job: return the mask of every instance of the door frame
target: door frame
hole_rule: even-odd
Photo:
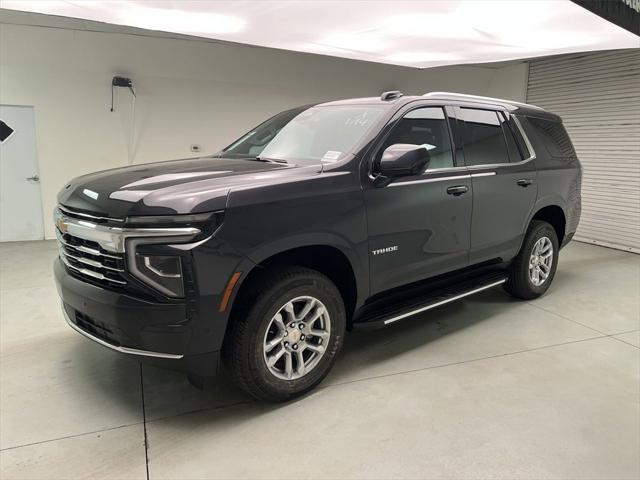
[[[363,195],[366,195],[369,190],[392,189],[405,186],[410,189],[412,184],[444,183],[454,181],[471,180],[471,175],[464,162],[462,151],[461,134],[452,103],[446,100],[422,99],[417,99],[404,105],[396,110],[372,142],[360,162],[359,168]],[[418,178],[396,179],[383,186],[375,184],[375,176],[373,171],[374,163],[386,139],[408,113],[414,110],[428,107],[441,108],[444,112],[454,165],[451,167],[428,169],[419,175],[411,176]],[[371,236],[369,231],[368,240],[369,288],[373,295],[383,292],[375,289],[372,276],[374,269],[371,264],[372,258]],[[469,208],[469,223],[467,227],[467,242],[470,248],[471,238],[470,234],[473,209],[473,192],[471,186],[469,196],[471,204]],[[459,268],[467,268],[470,250],[468,248],[465,253],[466,263]],[[419,278],[418,282],[430,277],[426,276]],[[369,220],[367,220],[367,228],[369,228]],[[367,208],[365,199],[365,208]]]
[[[42,224],[42,238],[33,240],[7,240],[0,243],[5,243],[17,241],[37,241],[46,239],[44,200],[42,185],[41,167],[39,150],[39,146],[36,109],[36,105],[7,103],[1,103],[0,107],[25,108],[30,108],[33,113],[34,143],[35,159],[36,170],[35,174],[41,179],[37,182],[40,193],[40,212]],[[16,130],[4,141],[7,141],[15,136]]]
[[[513,118],[530,156],[517,162],[467,165],[468,170],[472,179],[482,177],[497,177],[503,174],[510,174],[517,170],[530,164],[536,178],[534,182],[536,192],[535,197],[525,218],[522,230],[522,239],[526,233],[527,226],[538,198],[538,181],[535,151],[519,119],[503,106],[490,104],[481,104],[461,101],[454,104],[453,109],[459,129],[462,146],[462,158],[465,165],[466,161],[464,149],[464,118],[460,109],[465,108],[496,112],[497,115],[503,114],[507,120]],[[473,227],[478,203],[476,199],[477,189],[473,188],[473,197],[474,210],[472,216],[472,222],[470,230],[470,244],[469,257],[470,265],[478,264],[494,258],[480,256],[476,258],[478,251],[474,249]],[[506,135],[503,129],[503,137]],[[505,149],[507,147],[505,137]]]

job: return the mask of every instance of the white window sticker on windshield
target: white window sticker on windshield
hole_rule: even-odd
[[[366,111],[354,117],[348,118],[346,119],[345,124],[345,125],[349,126],[353,125],[354,126],[359,126],[363,127],[367,124],[369,120],[367,112]]]
[[[330,162],[335,162],[340,156],[342,152],[336,151],[327,151],[322,158],[321,161]]]

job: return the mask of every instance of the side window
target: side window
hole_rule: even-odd
[[[443,109],[439,107],[422,107],[409,112],[399,121],[385,141],[379,155],[389,146],[400,143],[405,144],[424,145],[429,152],[431,158],[427,170],[454,167],[452,149],[445,114]]]
[[[505,116],[501,113],[499,113],[499,117],[507,145],[508,152],[510,161],[516,163],[514,162],[519,162],[524,159],[517,144],[512,131],[507,121]]]
[[[528,149],[521,130],[514,119],[513,115],[509,115],[508,124],[515,138],[523,159],[528,159],[531,155]]]
[[[463,137],[464,135],[464,153],[467,166],[491,164],[509,163],[509,157],[502,128],[496,111],[465,108],[461,108],[462,118],[464,122]]]

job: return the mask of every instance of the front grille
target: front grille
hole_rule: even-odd
[[[94,212],[82,211],[76,209],[72,209],[58,204],[57,208],[67,216],[75,219],[89,221],[96,224],[111,225],[109,226],[123,227],[124,219],[110,217],[103,214],[99,214]]]
[[[59,250],[59,258],[66,266],[67,273],[80,280],[110,290],[151,300],[163,300],[167,297],[134,276],[126,269],[128,256],[125,252],[125,243],[128,237],[156,237],[161,238],[175,236],[182,240],[187,236],[194,237],[202,231],[194,227],[170,228],[125,228],[125,220],[104,216],[99,213],[72,209],[63,205],[58,205],[54,213]],[[135,248],[130,244],[128,248]]]
[[[124,254],[107,251],[100,247],[98,243],[70,235],[57,229],[56,233],[59,246],[60,258],[74,275],[106,287],[124,287],[127,283],[124,273],[125,269],[125,263]]]

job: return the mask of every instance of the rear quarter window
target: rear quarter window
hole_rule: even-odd
[[[531,153],[523,136],[522,128],[516,123],[514,115],[509,115],[507,122],[509,128],[514,137],[519,151],[523,160],[531,158]]]
[[[464,148],[465,162],[467,166],[487,165],[509,163],[509,156],[506,142],[500,119],[497,112],[493,110],[485,110],[460,107],[460,116],[464,123]]]
[[[529,122],[552,157],[577,157],[571,141],[562,123],[534,117],[528,117]]]

